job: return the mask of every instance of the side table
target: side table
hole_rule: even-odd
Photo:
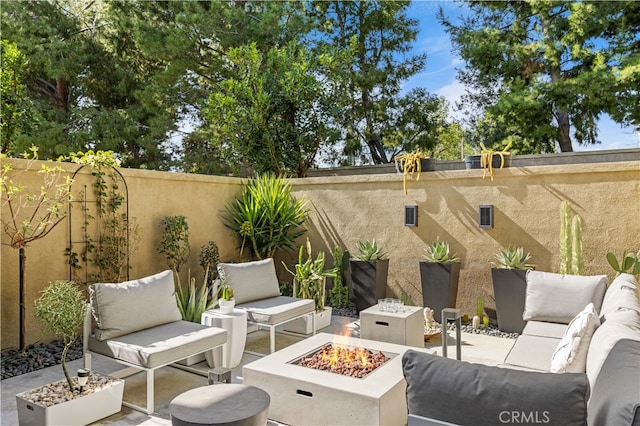
[[[381,311],[377,304],[360,312],[360,338],[410,346],[424,348],[424,325],[423,312],[421,307],[411,306],[404,306],[403,312],[395,312]]]
[[[227,342],[220,347],[204,353],[209,367],[221,367],[229,369],[233,368],[240,364],[246,341],[247,327],[247,316],[246,311],[240,309],[236,309],[231,313],[227,314],[221,313],[219,309],[213,309],[203,313],[201,317],[201,325],[220,327],[228,331]]]

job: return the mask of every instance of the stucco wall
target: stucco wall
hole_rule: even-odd
[[[375,238],[390,255],[388,295],[398,297],[404,289],[417,305],[422,303],[418,263],[426,246],[437,238],[446,240],[462,260],[458,306],[468,313],[474,312],[476,297],[485,296],[487,305],[491,306],[491,278],[489,262],[500,248],[511,244],[525,247],[539,270],[557,271],[561,201],[566,199],[583,219],[586,274],[613,274],[604,257],[607,251],[637,250],[640,244],[640,164],[634,161],[612,163],[536,166],[498,170],[494,182],[483,178],[480,170],[460,170],[423,173],[419,181],[409,181],[409,195],[403,195],[401,174],[389,174],[364,176],[318,177],[292,180],[295,195],[306,199],[310,214],[308,225],[314,250],[325,249],[329,258],[334,245],[339,244],[354,253],[358,241]],[[219,245],[222,261],[235,261],[237,242],[223,225],[219,214],[241,187],[241,179],[127,169],[120,169],[128,184],[130,213],[141,227],[142,239],[131,259],[131,279],[166,270],[165,258],[155,251],[162,237],[161,218],[170,215],[185,215],[189,224],[192,253],[187,267],[201,275],[198,257],[201,246],[212,239]],[[27,247],[27,298],[28,339],[30,343],[51,338],[33,318],[33,301],[50,280],[69,278],[64,251],[68,244],[68,226],[65,220],[51,234]],[[16,347],[18,343],[18,251],[6,246],[7,238],[3,233],[1,251],[2,349]],[[480,204],[494,205],[494,229],[478,229],[477,210]],[[418,227],[404,227],[404,205],[419,205]],[[38,185],[37,176],[30,174],[27,185]],[[282,282],[290,279],[280,268],[279,277]],[[72,174],[78,166],[65,164],[67,170]],[[19,167],[24,167],[25,161],[11,160]],[[9,214],[3,204],[2,216]],[[287,261],[291,256],[280,256]]]

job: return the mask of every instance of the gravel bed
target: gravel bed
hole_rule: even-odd
[[[475,334],[480,334],[498,337],[504,338],[515,339],[519,337],[519,333],[509,333],[500,331],[498,328],[490,324],[489,326],[482,326],[481,328],[475,329],[470,325],[461,325],[461,331],[466,333]],[[455,325],[456,324],[452,323],[448,326],[450,331],[455,331]]]
[[[60,364],[64,347],[63,341],[55,341],[48,344],[39,343],[28,347],[23,351],[14,349],[3,351],[1,355],[1,378],[2,380],[48,367]],[[67,362],[82,358],[82,343],[79,339],[69,350],[67,354]]]

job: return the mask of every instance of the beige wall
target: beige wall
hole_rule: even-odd
[[[476,297],[492,295],[489,261],[500,248],[511,244],[525,247],[539,270],[558,271],[559,203],[566,199],[583,219],[586,274],[613,274],[604,257],[607,251],[637,250],[640,245],[640,165],[636,162],[609,163],[498,169],[494,183],[482,177],[482,170],[466,170],[423,173],[419,181],[410,181],[408,195],[403,194],[401,174],[293,179],[294,194],[306,199],[310,214],[309,229],[314,250],[325,249],[329,257],[334,245],[339,244],[354,254],[357,241],[375,238],[390,255],[388,294],[398,297],[404,289],[417,304],[422,303],[418,263],[426,246],[439,237],[447,241],[462,260],[458,306],[467,312],[474,312]],[[128,184],[130,213],[141,227],[142,239],[132,258],[131,279],[166,270],[165,258],[155,251],[162,237],[160,221],[166,215],[186,215],[191,232],[190,239],[192,251],[188,267],[201,275],[197,259],[202,245],[212,239],[220,247],[222,261],[237,260],[236,241],[224,226],[219,215],[225,205],[240,189],[242,180],[232,178],[126,169],[120,169]],[[68,278],[68,270],[63,253],[67,244],[68,226],[66,220],[48,236],[27,248],[28,342],[51,339],[32,318],[32,305],[40,290],[51,280]],[[2,349],[16,347],[18,343],[18,252],[5,245],[7,238],[3,233],[1,253],[2,329]],[[477,210],[480,204],[494,204],[495,228],[486,230],[478,229]],[[419,227],[403,227],[404,205],[419,205]],[[289,277],[279,269],[280,281],[289,281]],[[72,173],[77,167],[67,163],[64,167]],[[38,184],[31,174],[27,185]],[[6,206],[2,206],[3,219],[7,216]],[[16,160],[18,167],[25,161]]]

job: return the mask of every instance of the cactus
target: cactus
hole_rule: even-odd
[[[478,297],[477,302],[477,316],[480,316],[478,317],[483,318],[484,314],[484,298],[482,297]]]
[[[567,274],[582,275],[584,267],[582,256],[583,251],[582,244],[582,218],[577,214],[572,214],[572,210],[567,201],[562,201],[561,206],[560,252],[560,273]]]

